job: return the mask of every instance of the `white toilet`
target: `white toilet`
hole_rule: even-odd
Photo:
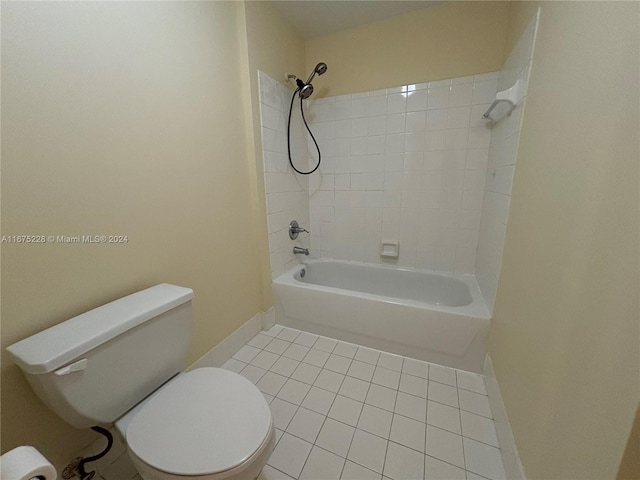
[[[172,480],[249,480],[257,478],[273,450],[275,434],[270,409],[260,391],[249,381],[238,374],[217,368],[199,368],[181,374],[192,330],[191,289],[166,284],[161,284],[115,301],[57,325],[10,346],[6,350],[22,369],[35,392],[61,418],[78,428],[87,428],[97,424],[114,423],[127,444],[130,457],[143,479]]]

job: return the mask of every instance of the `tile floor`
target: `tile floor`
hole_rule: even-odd
[[[482,376],[402,357],[276,325],[269,330],[260,332],[224,364],[223,368],[238,372],[256,384],[270,404],[276,429],[276,447],[259,480],[359,480],[504,479],[505,475],[493,420]],[[117,464],[128,462],[125,454],[109,468],[115,472]],[[125,477],[115,477],[106,471],[102,475],[105,480],[120,480]],[[120,464],[120,470],[132,472]]]

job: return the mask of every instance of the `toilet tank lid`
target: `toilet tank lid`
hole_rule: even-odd
[[[193,298],[193,290],[165,283],[146,289],[111,302],[63,322],[7,347],[10,356],[25,372],[33,374],[43,374],[53,371],[98,346],[160,314],[187,302]]]

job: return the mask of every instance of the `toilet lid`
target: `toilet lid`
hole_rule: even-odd
[[[181,375],[165,386],[135,416],[127,427],[126,436],[128,446],[139,459],[158,470],[178,475],[203,475],[216,473],[231,469],[243,463],[258,450],[270,433],[271,427],[271,415],[269,407],[261,392],[247,379],[238,374],[218,368],[199,368]]]

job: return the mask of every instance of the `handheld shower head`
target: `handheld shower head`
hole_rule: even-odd
[[[303,99],[309,98],[313,92],[313,86],[311,83],[316,74],[323,75],[327,70],[327,66],[324,62],[319,62],[316,66],[310,75],[306,82],[301,82],[303,81],[296,77],[296,83],[298,87],[300,97]]]
[[[323,62],[319,62],[316,66],[310,75],[305,84],[309,84],[316,74],[321,75],[323,75],[327,70],[327,65]]]
[[[321,160],[321,153],[318,144],[309,127],[305,118],[303,100],[308,98],[312,95],[314,88],[311,82],[316,74],[323,75],[327,70],[327,65],[321,61],[315,67],[308,79],[304,82],[293,75],[286,75],[288,83],[294,77],[297,88],[291,97],[291,101],[287,126],[287,146],[289,162],[294,171],[303,175],[308,175],[313,173],[319,168]],[[308,171],[302,171],[297,169],[293,163],[291,155],[291,136],[290,132],[291,124],[291,116],[294,102],[296,98],[296,93],[300,99],[300,111],[303,122],[316,147],[318,154],[318,162],[314,168]]]

